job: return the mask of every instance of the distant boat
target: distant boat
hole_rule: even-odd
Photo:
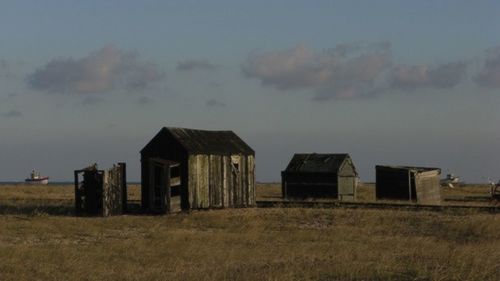
[[[441,185],[450,187],[451,188],[462,184],[464,183],[460,182],[460,178],[459,177],[454,175],[455,174],[447,174],[446,178],[440,180]]]
[[[33,170],[30,175],[30,177],[25,179],[25,182],[28,184],[37,184],[44,185],[48,184],[49,180],[49,177],[45,176],[40,176],[40,173]]]

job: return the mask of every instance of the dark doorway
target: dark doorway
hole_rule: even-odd
[[[153,158],[149,160],[149,172],[150,170],[149,181],[150,186],[149,190],[150,194],[149,195],[150,207],[152,212],[162,214],[180,211],[181,191],[181,173],[180,164],[176,162]]]

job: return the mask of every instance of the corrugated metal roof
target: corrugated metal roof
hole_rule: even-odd
[[[295,154],[288,165],[286,169],[287,172],[338,172],[341,166],[346,159],[351,157],[346,153],[340,154],[319,154],[313,153],[311,154]]]
[[[171,133],[187,151],[191,153],[208,154],[254,154],[253,149],[249,146],[237,135],[232,131],[213,131],[193,129],[168,127],[164,127],[164,129]]]

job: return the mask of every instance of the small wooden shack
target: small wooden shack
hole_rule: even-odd
[[[400,166],[384,166],[378,165],[376,168],[376,196],[377,200],[383,199],[411,201],[423,204],[439,204],[441,200],[440,191],[440,178],[441,170],[438,168],[416,167]]]
[[[126,212],[127,200],[126,169],[126,163],[120,163],[107,170],[99,170],[96,163],[84,169],[74,171],[75,197],[75,210],[77,215],[103,216],[118,215]],[[82,181],[80,181],[80,175],[82,175]]]
[[[163,127],[141,151],[141,184],[142,206],[144,211],[154,213],[167,213],[171,211],[171,198],[180,196],[180,206],[182,210],[196,209],[236,207],[247,207],[255,205],[255,153],[247,144],[232,131],[213,131]]]
[[[289,163],[285,171],[282,172],[282,194],[284,198],[333,198],[341,200],[355,200],[356,196],[357,180],[357,171],[349,154],[319,154],[313,153],[311,154],[295,154]]]

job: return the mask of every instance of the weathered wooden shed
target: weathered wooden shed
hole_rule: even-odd
[[[182,210],[195,209],[236,207],[247,207],[255,205],[255,152],[239,137],[233,131],[213,131],[179,128],[163,127],[141,151],[141,184],[142,206],[145,211],[155,213],[168,213],[171,209],[171,199],[175,196],[180,196],[180,204]]]
[[[75,197],[75,211],[77,215],[103,216],[118,215],[124,213],[127,207],[126,163],[119,163],[108,170],[99,170],[96,163],[83,169],[74,171]],[[82,179],[80,182],[80,175]]]
[[[382,199],[411,201],[423,204],[439,204],[441,200],[440,191],[440,178],[441,170],[438,168],[418,167],[398,166],[384,166],[378,165],[376,168],[376,196],[377,200]]]
[[[313,153],[311,154],[295,154],[282,174],[282,194],[284,198],[333,198],[341,200],[355,200],[356,196],[357,178],[357,171],[349,154],[319,154]]]

